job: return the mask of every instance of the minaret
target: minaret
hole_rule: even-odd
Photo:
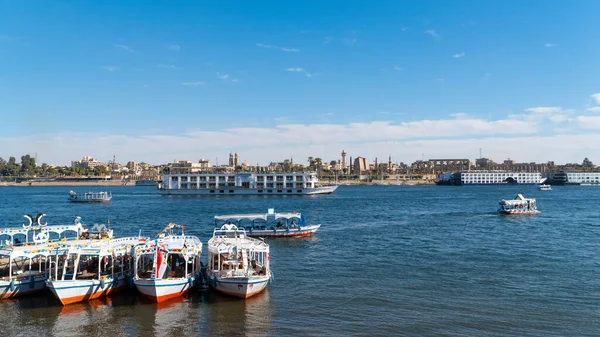
[[[378,168],[378,159],[376,156],[375,160],[374,165],[375,170],[378,170],[379,166]]]
[[[230,152],[229,155],[229,165],[230,167],[234,166],[234,162],[233,153]]]
[[[392,171],[392,161],[391,156],[390,154],[388,161],[388,173],[390,173],[391,175]]]
[[[290,157],[290,167],[293,167],[294,165],[293,157]]]
[[[235,167],[239,166],[239,156],[237,152],[236,151],[235,156],[234,163]]]
[[[342,158],[342,170],[345,170],[346,168],[346,156],[347,154],[344,149],[341,154]]]
[[[350,156],[349,167],[349,173],[352,173],[353,171],[353,165],[352,156]]]

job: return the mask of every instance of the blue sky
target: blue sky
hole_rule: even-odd
[[[162,2],[155,1],[49,2],[0,1],[0,157],[5,157],[37,152],[39,161],[64,165],[86,154],[105,160],[112,158],[160,163],[176,160],[221,157],[224,162],[229,151],[237,151],[250,163],[314,156],[337,160],[342,149],[354,156],[364,156],[371,160],[392,155],[395,161],[410,162],[422,158],[456,157],[475,159],[481,146],[485,155],[499,161],[508,157],[523,161],[580,161],[586,156],[598,162],[600,119],[600,80],[600,51],[595,38],[600,28],[600,1],[526,1],[379,1],[375,2],[321,1],[220,1],[207,4],[198,1]]]

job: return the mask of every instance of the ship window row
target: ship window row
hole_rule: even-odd
[[[284,181],[284,177],[286,181],[304,181],[304,176],[258,176],[257,175],[256,179],[258,182],[269,181]]]

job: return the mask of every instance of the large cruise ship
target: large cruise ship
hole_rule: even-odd
[[[544,183],[547,178],[543,178],[541,173],[537,172],[518,172],[496,171],[463,171],[449,174],[440,175],[436,183],[439,185],[508,185],[512,184],[527,185],[535,185]]]
[[[600,172],[573,172],[558,171],[554,172],[549,172],[545,175],[548,177],[547,183],[554,185],[565,185],[600,186]]]
[[[326,194],[334,192],[338,186],[331,185],[321,186],[315,173],[299,173],[295,172],[279,173],[254,173],[242,172],[240,173],[164,173],[159,188],[161,194],[168,195],[303,195]]]

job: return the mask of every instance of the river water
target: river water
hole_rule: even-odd
[[[46,213],[49,224],[69,223],[77,214],[88,224],[110,220],[116,236],[154,235],[170,222],[186,225],[186,233],[197,235],[205,245],[212,233],[212,216],[221,214],[266,212],[267,208],[304,213],[308,223],[315,223],[319,217],[323,226],[312,238],[266,240],[271,246],[271,264],[275,280],[264,293],[246,300],[221,295],[211,290],[197,289],[187,297],[157,305],[140,299],[134,291],[116,294],[106,299],[64,307],[48,293],[0,302],[0,336],[163,336],[167,335],[268,336],[362,335],[371,336],[464,336],[600,336],[600,212],[598,187],[556,187],[551,191],[541,191],[529,186],[451,187],[423,186],[341,186],[334,194],[319,196],[230,196],[176,197],[162,196],[152,187],[110,187],[114,199],[108,204],[72,204],[67,201],[69,187],[0,187],[0,226],[19,226],[26,221],[22,214]],[[537,198],[539,215],[507,217],[496,214],[498,199],[514,197],[517,192]],[[79,193],[100,188],[80,188]]]

